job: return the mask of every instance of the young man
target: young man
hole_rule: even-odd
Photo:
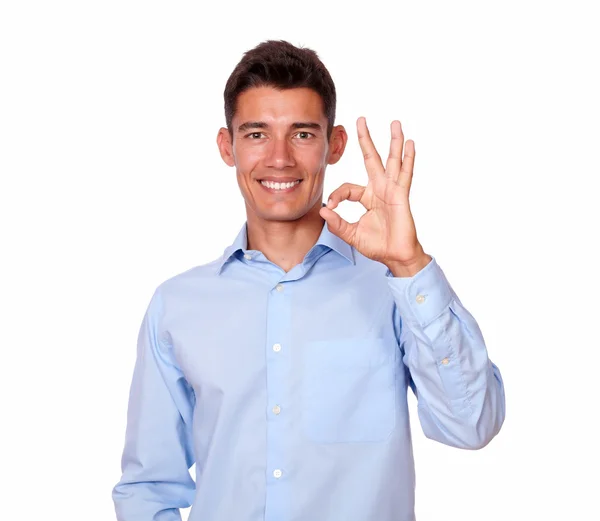
[[[408,202],[415,154],[414,141],[405,142],[399,121],[392,122],[390,153],[384,168],[362,117],[356,125],[368,175],[366,187],[346,183],[332,193],[327,207],[322,204],[325,168],[341,159],[348,139],[343,125],[334,126],[336,95],[331,77],[315,53],[281,41],[267,41],[246,53],[228,80],[224,95],[227,128],[219,129],[217,143],[225,164],[235,168],[248,219],[221,258],[177,275],[157,286],[142,322],[131,389],[121,479],[112,492],[119,521],[180,520],[179,509],[191,506],[189,521],[414,521],[415,479],[407,398],[409,385],[417,397],[420,424],[427,437],[458,448],[483,448],[499,431],[504,420],[505,399],[500,371],[489,359],[479,325],[461,303],[436,262],[420,245]],[[357,223],[349,224],[332,210],[345,199],[360,202],[367,211]],[[196,462],[195,483],[188,470]]]

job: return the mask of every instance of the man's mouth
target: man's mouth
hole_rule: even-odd
[[[282,183],[263,180],[259,182],[263,188],[267,191],[271,193],[292,193],[303,180],[298,180],[290,182],[286,182]]]

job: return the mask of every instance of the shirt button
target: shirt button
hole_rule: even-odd
[[[284,288],[282,284],[278,284],[276,287],[276,290],[280,292],[283,291]]]
[[[281,351],[282,346],[278,343],[277,343],[273,345],[273,349],[276,353],[277,352]]]
[[[443,365],[447,365],[449,363],[449,359],[447,358],[445,358],[441,360],[441,362]]]
[[[279,414],[281,410],[280,406],[276,405],[275,405],[272,410],[274,414],[278,415]]]
[[[282,471],[280,469],[276,469],[275,471],[274,469],[273,476],[276,478],[280,478],[282,475]]]
[[[424,302],[425,300],[425,296],[421,295],[417,295],[415,301],[420,304]]]
[[[244,258],[247,260],[251,260],[252,258],[253,257],[249,254],[244,254]]]

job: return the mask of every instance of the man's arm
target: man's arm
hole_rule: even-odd
[[[451,446],[468,449],[484,448],[499,431],[505,418],[505,399],[503,383],[499,369],[489,359],[483,337],[477,322],[465,308],[451,287],[433,256],[431,261],[411,277],[395,277],[390,270],[386,275],[396,304],[394,311],[394,323],[404,362],[410,376],[410,385],[417,398],[419,419],[425,435],[429,438]]]
[[[154,294],[143,319],[139,332],[137,347],[137,356],[129,396],[125,444],[121,462],[122,477],[113,489],[112,494],[118,521],[148,521],[159,518],[165,521],[181,521],[180,509],[192,506],[195,489],[195,484],[188,471],[194,462],[191,424],[195,395],[174,360],[168,338],[162,338],[159,324],[163,306],[158,289]]]

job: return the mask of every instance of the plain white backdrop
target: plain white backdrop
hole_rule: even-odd
[[[241,2],[71,1],[39,2],[8,0],[0,4],[0,123],[1,331],[0,394],[2,415],[0,519],[114,520],[111,490],[119,478],[129,387],[135,359],[137,331],[155,286],[177,273],[215,259],[234,238],[246,215],[233,170],[222,162],[216,146],[216,132],[224,123],[223,90],[228,76],[245,51],[267,39],[283,39],[315,49],[331,73],[338,91],[337,124],[344,124],[350,136],[345,156],[326,171],[325,196],[345,181],[366,184],[367,177],[356,137],[356,118],[365,116],[382,157],[387,157],[390,121],[400,119],[406,138],[415,140],[416,158],[410,205],[424,251],[434,255],[457,293],[481,326],[491,359],[500,367],[506,385],[507,417],[500,435],[481,451],[456,450],[426,439],[418,423],[414,397],[410,393],[417,478],[417,517],[418,521],[600,520],[597,496],[600,340],[598,331],[600,214],[598,201],[600,122],[598,67],[600,42],[591,2],[508,1],[400,2]],[[358,203],[343,203],[338,212],[353,222],[365,211]]]

